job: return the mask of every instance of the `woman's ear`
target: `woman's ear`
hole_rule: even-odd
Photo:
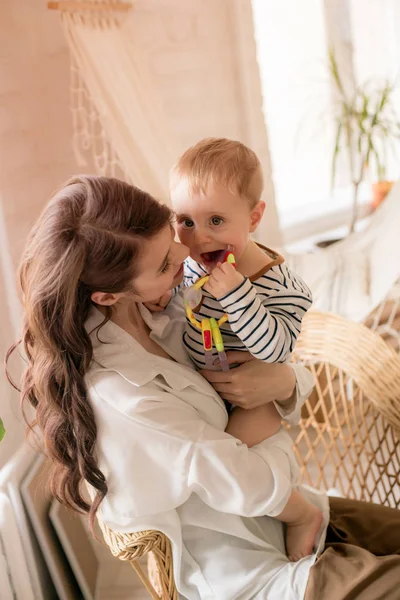
[[[252,234],[257,228],[263,216],[265,208],[266,205],[264,201],[259,201],[251,211],[250,216],[250,225],[249,230]]]
[[[92,293],[91,298],[92,301],[97,304],[101,306],[112,306],[118,301],[121,294],[106,293],[97,291],[97,292]]]

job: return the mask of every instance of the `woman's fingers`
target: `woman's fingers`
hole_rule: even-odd
[[[275,400],[282,401],[288,399],[294,393],[296,382],[296,377],[291,365],[284,363],[265,363],[261,361],[252,359],[250,354],[232,351],[228,353],[230,362],[238,363],[237,368],[232,368],[228,371],[213,371],[205,370],[200,373],[208,380],[221,397],[245,409],[252,409]]]
[[[225,354],[227,354],[227,358],[228,362],[230,365],[235,364],[241,364],[247,362],[251,360],[255,360],[255,357],[248,352],[238,351],[229,351]]]
[[[201,375],[211,383],[215,388],[214,383],[232,383],[232,375],[230,371],[214,371],[205,369],[200,371]]]
[[[221,394],[222,399],[227,401],[233,404],[240,406],[240,402],[238,400],[237,396],[227,393],[225,394]]]
[[[228,383],[212,383],[213,388],[221,395],[228,393],[231,395],[234,395],[234,391],[232,388],[232,384]]]

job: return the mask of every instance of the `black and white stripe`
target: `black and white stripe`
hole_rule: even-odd
[[[203,302],[195,316],[199,319],[213,317],[218,320],[226,311],[230,321],[222,326],[221,330],[226,350],[249,351],[257,358],[266,362],[284,362],[288,360],[300,332],[302,319],[312,303],[311,292],[304,282],[284,264],[274,266],[252,283],[247,277],[240,286],[218,301],[203,289]],[[183,342],[197,367],[204,368],[205,364],[201,332],[188,321]],[[184,287],[191,286],[198,279],[204,276],[204,269],[190,258],[185,263]],[[217,352],[213,348],[213,354],[217,359]]]

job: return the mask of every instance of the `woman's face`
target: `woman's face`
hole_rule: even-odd
[[[175,233],[172,227],[167,225],[163,230],[149,240],[145,241],[139,264],[138,273],[133,282],[135,300],[142,302],[150,302],[156,300],[179,284],[182,280],[183,276],[183,263],[189,253],[188,248],[174,239]]]

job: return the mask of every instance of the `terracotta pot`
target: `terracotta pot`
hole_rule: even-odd
[[[373,210],[377,209],[378,207],[383,201],[395,183],[392,181],[379,181],[372,184],[372,206]]]

